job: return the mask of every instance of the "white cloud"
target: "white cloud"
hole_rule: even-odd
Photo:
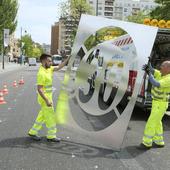
[[[27,30],[28,33],[31,34],[33,40],[40,43],[46,43],[50,44],[51,40],[51,25],[55,23],[54,22],[58,21],[59,14],[58,11],[58,4],[63,0],[20,0],[19,3],[18,20],[18,24],[16,32],[16,36],[19,37],[20,37],[21,28],[22,26],[23,30]]]

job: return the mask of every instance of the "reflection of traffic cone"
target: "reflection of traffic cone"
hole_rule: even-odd
[[[24,80],[22,76],[21,79],[19,81],[19,85],[23,85],[24,84]]]
[[[3,93],[4,92],[0,91],[0,104],[6,104],[5,99],[4,101]]]
[[[4,86],[3,92],[2,90],[3,94],[8,94],[8,91],[6,83]]]
[[[17,84],[17,82],[15,80],[13,83],[13,87],[18,87]]]

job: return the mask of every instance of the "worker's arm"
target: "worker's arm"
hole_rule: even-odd
[[[70,58],[69,56],[68,58],[63,61],[60,65],[52,67],[54,68],[54,71],[57,71],[61,69],[66,65]]]
[[[43,98],[49,108],[50,107],[52,106],[52,102],[48,100],[49,99],[45,96],[44,92],[43,87],[42,85],[37,85],[37,88],[38,92],[42,98]]]
[[[152,74],[149,74],[149,80],[152,85],[156,87],[160,87],[160,83],[156,80]]]

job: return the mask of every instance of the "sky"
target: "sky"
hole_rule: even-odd
[[[51,42],[51,27],[54,23],[58,21],[59,17],[59,3],[65,0],[19,0],[19,6],[18,13],[17,17],[18,23],[15,35],[16,35],[17,38],[20,38],[21,34],[21,27],[22,29],[22,35],[24,35],[24,32],[27,31],[27,33],[31,35],[33,41],[37,42],[41,44],[43,43],[50,44]]]

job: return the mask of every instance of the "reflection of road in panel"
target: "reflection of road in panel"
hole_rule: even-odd
[[[77,104],[76,99],[74,100],[70,100],[69,104],[73,108],[71,109],[75,111],[71,113],[73,117],[80,127],[89,131],[98,131],[104,129],[109,126],[115,121],[116,121],[117,117],[113,110],[106,114],[97,116],[91,115],[82,110]]]

